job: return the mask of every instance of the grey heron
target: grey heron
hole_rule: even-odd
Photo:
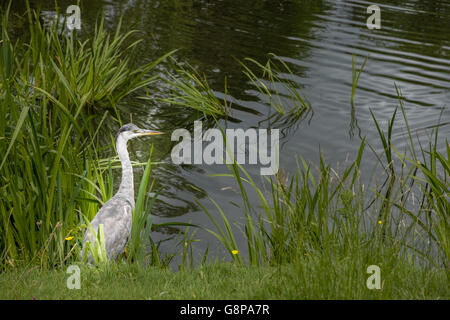
[[[95,245],[99,225],[103,224],[106,253],[108,260],[116,259],[124,250],[131,232],[132,222],[132,215],[135,205],[133,175],[133,171],[129,156],[127,149],[127,141],[133,138],[145,135],[158,135],[163,133],[161,132],[141,129],[133,124],[126,124],[119,129],[116,138],[116,145],[117,153],[121,162],[122,170],[122,178],[118,192],[103,205],[90,223],[86,231],[83,239],[82,256],[83,258],[86,247],[86,243],[88,240]],[[90,252],[88,255],[88,263],[93,261]],[[91,235],[94,230],[95,236]]]

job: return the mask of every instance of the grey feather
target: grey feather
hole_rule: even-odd
[[[144,134],[162,134],[158,132],[140,129],[133,124],[127,124],[120,128],[117,134],[116,141],[117,152],[122,165],[122,178],[119,190],[116,194],[103,205],[91,222],[85,233],[83,240],[82,257],[84,257],[84,253],[86,249],[86,242],[89,240],[92,244],[96,245],[97,234],[99,225],[103,224],[106,252],[108,260],[117,259],[119,255],[123,252],[130,236],[132,227],[132,214],[135,204],[134,195],[133,172],[126,145],[128,140]],[[88,255],[88,262],[92,263],[93,259],[90,253]],[[95,236],[92,234],[91,230],[95,232]]]
[[[119,194],[118,194],[106,202],[93,219],[90,224],[96,235],[92,236],[91,230],[89,227],[84,235],[83,244],[82,256],[84,256],[85,245],[87,240],[96,245],[97,234],[99,225],[103,224],[105,239],[105,246],[108,260],[113,260],[118,258],[118,257],[124,250],[131,233],[132,223],[132,213],[134,208],[129,200]],[[88,261],[92,263],[93,261],[92,257],[89,253]]]

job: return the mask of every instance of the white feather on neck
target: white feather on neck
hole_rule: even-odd
[[[134,196],[134,188],[133,169],[130,161],[129,154],[127,148],[127,140],[121,135],[119,135],[116,142],[116,146],[118,155],[122,165],[122,178],[119,191],[116,193],[122,195],[128,199],[134,208],[135,203]]]

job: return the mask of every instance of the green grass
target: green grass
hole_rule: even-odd
[[[66,283],[69,276],[63,269],[46,270],[39,268],[16,269],[0,274],[0,299],[219,299],[450,299],[450,293],[446,284],[446,275],[441,271],[419,268],[393,256],[393,261],[381,262],[382,270],[381,274],[382,290],[369,290],[366,286],[366,281],[369,276],[366,272],[367,265],[361,264],[356,270],[348,258],[343,257],[337,258],[332,263],[319,257],[305,257],[295,263],[272,267],[261,268],[230,263],[212,263],[183,271],[176,272],[155,267],[141,267],[137,265],[115,264],[101,270],[81,266],[81,281],[79,290],[67,288]]]

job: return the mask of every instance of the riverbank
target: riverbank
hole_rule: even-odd
[[[185,182],[169,180],[153,167],[165,161],[163,152],[152,157],[153,148],[145,147],[140,150],[150,150],[147,163],[132,162],[140,178],[126,260],[105,265],[100,254],[97,268],[80,267],[80,289],[69,289],[67,269],[81,262],[80,248],[87,224],[117,189],[117,175],[112,172],[120,168],[115,155],[113,134],[126,118],[119,102],[141,93],[143,100],[152,101],[147,90],[154,81],[163,81],[169,90],[164,102],[192,113],[184,124],[207,118],[212,129],[223,125],[217,120],[227,116],[228,103],[217,98],[207,80],[192,69],[169,62],[167,72],[152,69],[174,53],[169,53],[154,61],[137,67],[128,60],[139,41],[128,38],[134,33],[122,33],[119,24],[113,37],[103,28],[104,18],[100,20],[91,40],[86,42],[61,34],[57,26],[48,29],[40,24],[39,13],[29,11],[30,36],[11,40],[8,34],[8,9],[2,17],[0,72],[0,154],[0,299],[448,299],[450,245],[448,215],[450,211],[450,144],[437,131],[447,123],[432,125],[428,143],[421,141],[406,118],[405,98],[395,85],[399,105],[387,122],[369,110],[379,139],[376,145],[361,137],[358,150],[337,168],[333,168],[317,144],[318,161],[312,162],[300,156],[296,158],[297,168],[280,166],[276,174],[259,181],[237,162],[228,165],[229,172],[214,175],[218,181],[231,180],[238,195],[218,201],[214,190],[198,190],[203,197],[184,198],[184,194],[171,193],[202,210],[208,223],[191,224],[185,221],[153,223],[153,216],[166,217],[163,212],[152,208],[158,197],[159,181],[168,180],[174,186]],[[300,94],[300,88],[284,75],[295,76],[283,60],[272,54],[265,65],[249,58],[240,63],[244,72],[279,119],[297,123],[313,110],[307,99]],[[156,229],[170,226],[177,242],[176,252],[168,252],[154,236]],[[199,265],[194,250],[199,227],[213,235],[216,242],[209,242]],[[366,156],[370,152],[381,168],[368,184],[364,178],[370,170]],[[218,253],[213,250],[218,244],[224,247],[233,263],[213,262]],[[360,68],[353,63],[352,97],[365,62]],[[393,143],[397,129],[402,129],[407,145]],[[173,256],[180,258],[181,263],[174,267]],[[180,168],[174,167],[167,173],[171,176]],[[226,201],[234,205],[231,209],[225,206]],[[174,273],[168,265],[181,270]]]

